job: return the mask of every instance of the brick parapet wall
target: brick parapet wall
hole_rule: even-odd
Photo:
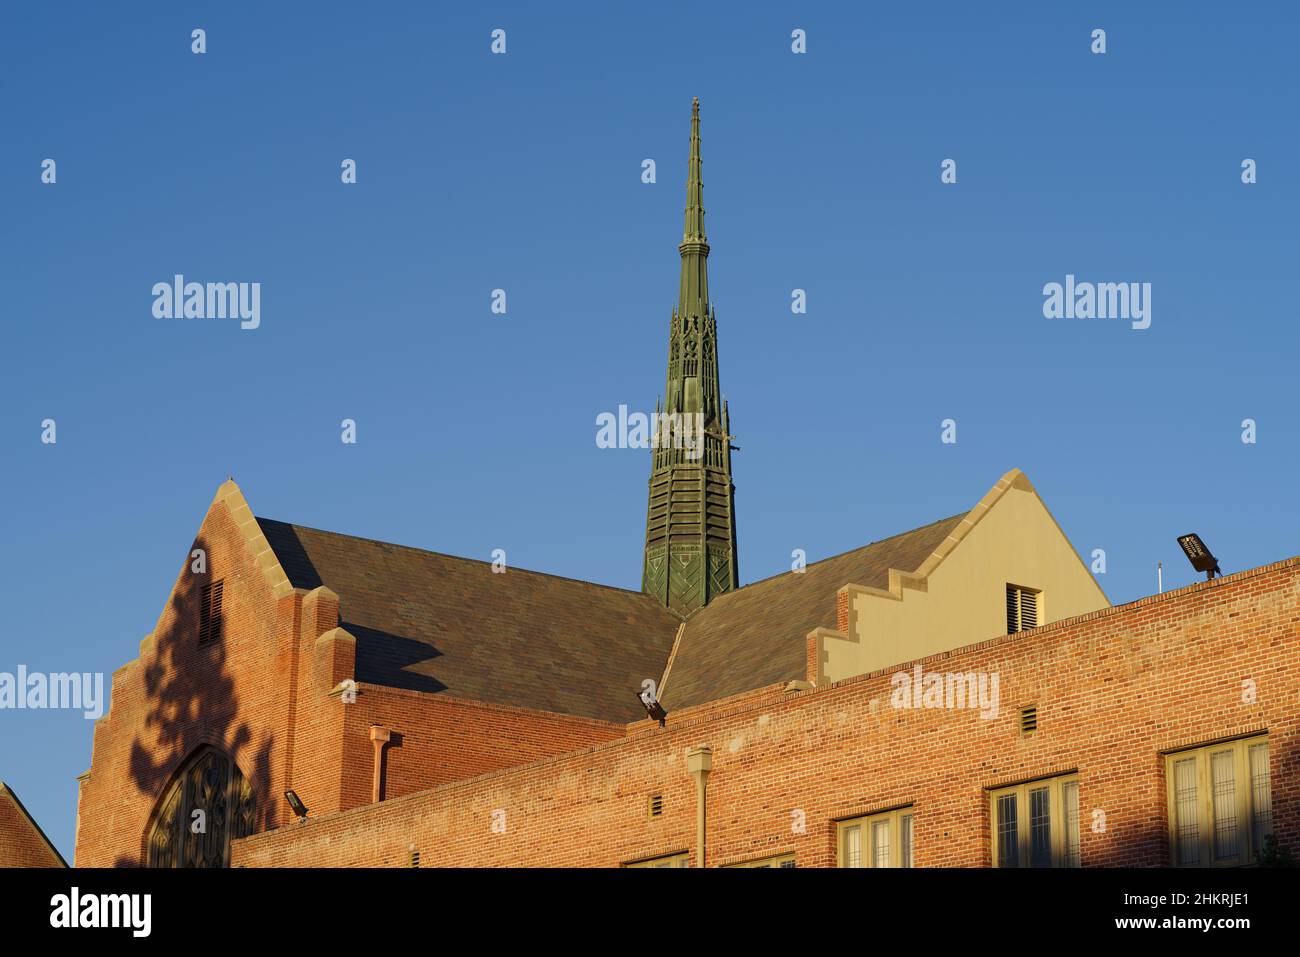
[[[364,769],[365,775],[349,775],[342,806],[353,808],[370,803],[373,748],[368,729],[376,725],[396,733],[385,753],[385,795],[392,798],[510,767],[624,737],[626,728],[621,724],[471,701],[443,693],[433,694],[361,683],[355,704],[343,708],[345,765]]]
[[[788,695],[776,686],[670,715],[666,729],[637,721],[625,738],[236,842],[234,863],[247,866],[403,865],[413,844],[425,865],[609,866],[655,855],[694,849],[695,797],[684,759],[687,747],[706,744],[713,750],[708,837],[710,864],[725,864],[793,851],[801,867],[834,864],[836,819],[911,804],[915,811],[916,862],[920,866],[983,866],[990,863],[988,788],[1063,772],[1080,776],[1083,864],[1142,866],[1169,862],[1163,751],[1256,732],[1269,733],[1274,828],[1285,846],[1300,854],[1297,689],[1300,685],[1299,558],[921,659],[924,671],[999,675],[999,716],[985,720],[970,710],[893,708],[891,677],[913,663]],[[1019,733],[1018,708],[1031,704],[1038,708],[1039,730],[1028,737]],[[645,809],[652,793],[664,797],[664,814],[650,819]],[[1104,812],[1105,830],[1093,831],[1094,810]],[[1242,693],[1248,678],[1255,686],[1253,704]]]

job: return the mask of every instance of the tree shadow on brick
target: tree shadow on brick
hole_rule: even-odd
[[[268,735],[254,753],[250,766],[236,760],[254,740],[253,730],[246,722],[236,724],[239,708],[233,677],[227,666],[229,633],[219,600],[214,601],[212,591],[220,586],[210,569],[200,573],[192,570],[191,558],[187,556],[185,568],[170,599],[169,613],[160,617],[160,627],[154,634],[154,653],[142,676],[146,696],[145,727],[154,733],[153,741],[138,736],[131,746],[130,773],[134,785],[157,802],[142,833],[139,856],[119,855],[116,866],[140,866],[147,863],[149,832],[160,810],[159,803],[190,755],[205,744],[217,748],[238,764],[239,772],[252,786],[256,832],[276,826],[278,805],[270,799],[272,736]],[[200,536],[190,547],[210,554],[207,542]],[[212,822],[219,827],[232,826],[225,820]]]

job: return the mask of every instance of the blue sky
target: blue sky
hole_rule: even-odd
[[[724,390],[741,450],[734,459],[742,581],[786,571],[797,547],[813,560],[970,508],[1008,468],[1024,468],[1080,552],[1107,551],[1102,586],[1115,603],[1153,593],[1161,560],[1167,588],[1195,581],[1174,538],[1198,530],[1230,573],[1298,553],[1293,493],[1300,452],[1295,415],[1297,203],[1294,4],[660,4],[57,4],[8,6],[0,19],[0,231],[4,284],[0,426],[4,502],[0,579],[6,615],[0,670],[112,672],[138,653],[218,484],[233,473],[258,515],[477,558],[503,547],[511,565],[639,588],[649,453],[595,447],[595,416],[622,405],[649,411],[663,388],[668,318],[676,296],[691,96],[701,98],[705,198]],[[70,858],[78,774],[89,767],[92,725],[75,712],[0,711],[0,773]],[[179,272],[192,280],[261,282],[261,327],[153,318],[151,287]],[[1043,285],[1065,279],[1152,283],[1152,325],[1043,318]],[[493,28],[506,29],[506,55],[488,52]],[[1241,184],[1242,159],[1258,162],[1258,184]],[[207,30],[207,54],[189,52],[193,28]],[[957,420],[957,444],[940,443],[942,419]],[[358,183],[339,182],[344,158],[358,161]],[[358,443],[340,442],[341,419],[357,421]],[[790,52],[792,29],[807,30],[808,53]],[[1107,53],[1090,53],[1091,30],[1107,30]],[[507,315],[489,311],[494,288],[507,290]],[[57,420],[57,445],[40,443],[44,418]],[[807,314],[790,312],[792,289],[807,290]],[[43,159],[57,160],[57,184],[40,183]],[[939,183],[945,158],[957,160],[957,184]],[[640,182],[644,158],[657,161],[658,183]],[[1242,419],[1257,420],[1258,442],[1242,443]]]

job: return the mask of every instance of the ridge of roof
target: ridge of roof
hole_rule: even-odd
[[[970,510],[958,513],[879,539],[822,558],[805,566],[805,571],[864,550],[887,544],[896,540],[945,524],[954,522],[965,517]],[[749,583],[734,592],[726,593],[713,601],[719,601],[731,594],[776,580],[784,579],[790,571],[784,571]]]
[[[262,515],[255,515],[256,521],[260,524],[264,522],[369,544],[415,552],[420,554],[462,562],[490,566],[491,561],[362,536],[277,519]],[[821,558],[807,565],[808,570],[828,562],[890,542],[965,517],[969,512],[962,512],[934,521]],[[510,570],[557,580],[654,599],[642,591],[519,566],[510,566]],[[735,594],[784,578],[789,572],[780,572],[745,584],[735,591],[719,596],[707,608]],[[679,617],[669,609],[664,608],[668,614]]]
[[[259,524],[264,522],[295,529],[299,529],[368,544],[414,552],[425,555],[462,562],[487,566],[491,566],[494,562],[378,539],[370,538],[262,516],[255,516]],[[630,595],[651,598],[642,591],[624,588],[617,586],[511,565],[508,570],[512,573],[524,573],[586,586],[619,592]]]
[[[462,562],[490,566],[494,562],[430,549],[291,522],[256,514],[258,525],[264,522],[373,545],[410,551],[425,555]],[[821,558],[807,565],[805,569],[812,569],[831,561],[878,546],[887,544],[897,539],[963,518],[970,512],[965,511],[934,521]],[[510,566],[510,572],[520,572],[552,579],[654,599],[639,589],[632,589],[519,566]],[[789,572],[779,572],[764,578],[749,582],[732,592],[719,596],[714,601],[698,610],[695,614],[741,592],[784,578]],[[671,609],[663,608],[669,614],[678,617]]]

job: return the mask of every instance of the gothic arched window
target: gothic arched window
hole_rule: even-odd
[[[253,833],[255,805],[251,786],[232,759],[214,747],[202,746],[190,755],[158,802],[147,845],[147,865],[151,867],[227,867],[229,863],[231,840]]]

